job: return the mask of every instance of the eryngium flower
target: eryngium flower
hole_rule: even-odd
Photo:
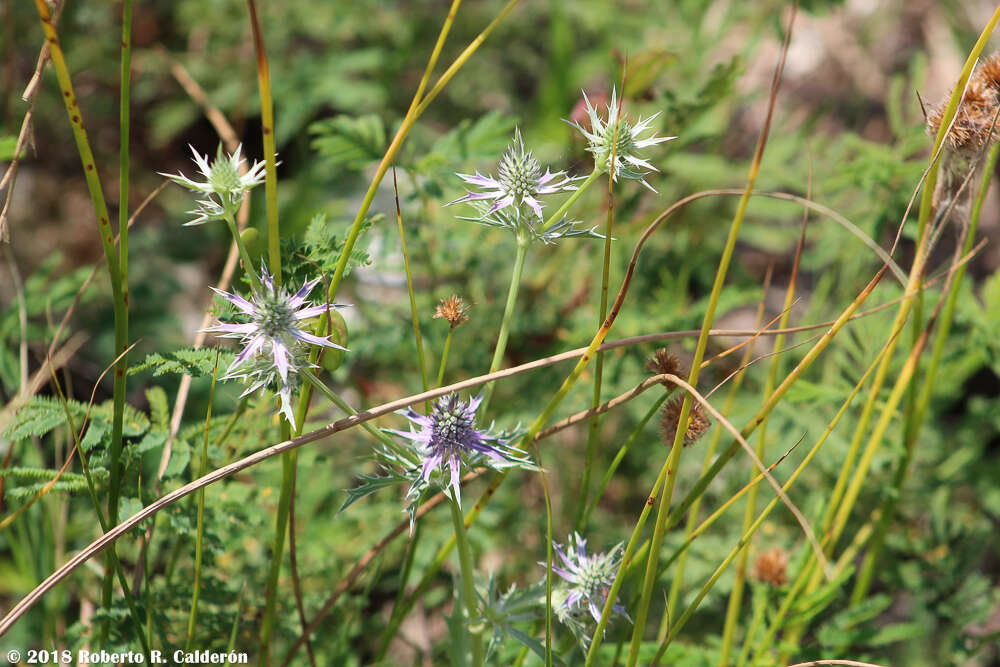
[[[301,383],[298,373],[290,373],[284,381],[280,377],[271,359],[261,355],[255,355],[242,364],[231,368],[221,379],[226,380],[237,379],[247,386],[239,398],[248,396],[261,389],[271,390],[279,398],[280,410],[292,428],[296,427],[293,402],[294,396],[298,393]],[[291,349],[292,359],[289,366],[299,369],[316,366],[309,363],[305,348],[296,346]]]
[[[466,195],[447,204],[449,205],[464,201],[493,200],[493,204],[483,215],[488,215],[509,206],[519,209],[522,204],[526,205],[535,213],[539,220],[543,220],[542,205],[538,200],[538,196],[577,188],[571,183],[576,179],[569,177],[562,171],[552,173],[547,167],[543,175],[539,162],[525,148],[519,130],[515,130],[515,139],[509,146],[498,167],[498,177],[484,176],[477,171],[475,175],[456,174],[467,183],[488,189],[480,192],[467,191]]]
[[[420,427],[420,431],[388,431],[414,442],[424,459],[417,483],[426,484],[435,468],[450,469],[450,481],[448,485],[452,490],[453,497],[460,503],[460,470],[463,454],[470,458],[481,454],[499,461],[510,461],[515,460],[505,442],[499,437],[477,428],[475,414],[482,401],[482,395],[463,402],[455,392],[435,400],[429,415],[420,415],[410,408],[400,413],[414,424]],[[418,488],[416,482],[410,495]]]
[[[658,171],[654,166],[637,154],[637,150],[677,138],[652,136],[640,140],[639,135],[648,129],[652,121],[659,116],[659,112],[646,119],[640,117],[638,122],[633,126],[623,113],[619,123],[619,104],[613,87],[610,103],[607,107],[607,120],[601,119],[596,108],[592,106],[584,91],[583,95],[590,124],[589,131],[577,122],[565,121],[579,130],[587,140],[589,145],[587,150],[594,154],[595,167],[606,173],[610,172],[614,181],[621,177],[638,181],[651,190],[656,191],[643,179],[648,171]],[[612,165],[612,154],[615,160]]]
[[[196,192],[206,195],[205,199],[198,201],[198,209],[189,212],[198,216],[184,226],[192,226],[233,215],[240,205],[245,194],[254,187],[263,182],[265,161],[255,162],[244,174],[240,175],[240,167],[245,160],[241,156],[241,144],[232,155],[224,156],[220,145],[215,159],[209,164],[208,155],[202,156],[190,145],[194,160],[206,181],[202,182],[195,181],[185,176],[180,172],[176,175],[160,173],[176,183]]]
[[[288,387],[290,374],[294,374],[301,365],[297,351],[304,343],[345,350],[347,349],[323,337],[316,336],[300,328],[301,321],[323,314],[327,310],[328,304],[309,306],[305,298],[319,282],[319,278],[307,282],[293,295],[276,286],[265,266],[261,268],[261,292],[254,292],[250,302],[239,295],[212,288],[215,292],[238,308],[251,321],[232,324],[226,323],[207,328],[207,332],[221,332],[221,337],[241,338],[244,346],[223,377],[227,379],[238,377],[250,380],[258,387],[269,383],[257,357],[264,357],[268,362],[262,366],[274,368],[281,388]],[[253,372],[241,367],[252,361]],[[333,309],[346,307],[341,305],[332,305]]]
[[[562,606],[571,611],[586,607],[596,621],[600,620],[603,607],[606,603],[608,593],[620,565],[623,547],[620,543],[607,552],[588,556],[586,549],[587,541],[577,533],[572,533],[570,537],[568,548],[564,549],[562,545],[553,542],[553,547],[565,567],[553,566],[553,571],[570,584]],[[632,621],[623,607],[616,603],[611,609]]]

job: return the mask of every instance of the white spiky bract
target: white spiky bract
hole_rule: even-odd
[[[235,152],[229,155],[224,155],[220,144],[215,160],[209,163],[208,155],[202,156],[190,145],[194,161],[205,180],[201,182],[187,177],[182,173],[175,174],[159,173],[189,190],[203,194],[205,198],[198,201],[198,208],[189,212],[197,217],[188,222],[184,226],[198,225],[233,215],[241,203],[245,194],[264,181],[265,161],[254,162],[244,174],[240,175],[240,167],[246,160],[241,156],[242,146],[238,146]]]
[[[590,125],[589,131],[576,122],[566,121],[581,132],[588,142],[588,151],[593,153],[596,167],[606,173],[610,173],[615,182],[621,177],[638,181],[651,190],[655,192],[654,188],[644,179],[650,171],[659,171],[651,163],[637,154],[637,150],[675,139],[675,136],[662,137],[651,136],[640,140],[639,135],[650,129],[651,123],[660,115],[660,111],[645,119],[641,117],[634,125],[622,113],[619,125],[620,103],[613,87],[610,101],[607,107],[607,119],[603,119],[583,91],[583,96]]]

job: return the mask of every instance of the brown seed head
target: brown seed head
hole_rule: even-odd
[[[982,84],[996,91],[1000,92],[1000,52],[993,54],[983,61],[977,70],[975,75]]]
[[[469,319],[467,315],[468,310],[472,308],[472,304],[466,305],[460,297],[455,294],[449,297],[441,300],[437,307],[433,316],[435,318],[442,318],[448,321],[452,330]]]
[[[664,438],[667,444],[672,444],[675,438],[684,397],[679,395],[666,404],[661,413],[661,422]],[[700,403],[694,401],[691,408],[688,425],[684,437],[684,446],[690,445],[697,441],[707,431],[711,424]]]
[[[755,561],[752,570],[752,575],[759,581],[779,587],[787,583],[786,570],[789,558],[787,553],[778,546],[773,548],[760,552]]]
[[[652,374],[656,375],[663,374],[670,374],[683,377],[686,373],[678,357],[670,352],[665,348],[660,348],[655,351],[652,357],[646,360],[645,369]],[[664,381],[663,385],[674,386],[670,382]]]
[[[975,71],[968,84],[963,99],[947,137],[947,144],[953,151],[969,155],[973,155],[1000,138],[1000,122],[994,124],[1000,104],[1000,55],[994,55]],[[948,98],[945,98],[942,102],[928,110],[926,119],[929,134],[935,137],[940,128]]]

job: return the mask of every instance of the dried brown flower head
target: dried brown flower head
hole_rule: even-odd
[[[762,582],[778,587],[787,583],[786,572],[789,558],[787,553],[779,547],[774,547],[759,553],[754,563],[752,570],[753,577]]]
[[[465,304],[459,295],[453,295],[441,300],[437,307],[433,316],[435,318],[442,318],[448,321],[452,330],[469,319],[467,313],[473,304]]]
[[[973,72],[947,138],[947,146],[955,152],[971,157],[1000,138],[1000,123],[994,123],[1000,104],[1000,54],[994,54]],[[941,103],[928,109],[926,118],[928,133],[934,137],[939,131],[950,94]]]
[[[645,367],[647,371],[654,375],[665,374],[670,374],[683,377],[686,373],[678,357],[670,352],[665,348],[659,348],[654,353],[646,362]],[[662,383],[667,386],[674,386],[671,382],[665,381]]]
[[[700,403],[694,402],[691,407],[688,426],[684,435],[684,446],[690,445],[697,441],[707,431],[711,424]],[[665,440],[668,444],[672,444],[675,438],[684,397],[679,395],[665,405],[661,414],[661,424]]]
[[[977,71],[976,75],[982,84],[991,88],[996,91],[1000,91],[1000,52],[993,54],[984,60],[980,65]]]

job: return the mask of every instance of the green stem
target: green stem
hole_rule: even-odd
[[[742,648],[737,661],[737,667],[744,667],[748,658],[753,638],[757,633],[763,623],[764,615],[766,609],[769,596],[769,589],[762,587],[758,587],[754,592],[753,614],[744,641]]]
[[[446,366],[454,331],[454,327],[449,327],[449,329],[444,344],[437,377],[436,384],[437,388],[443,386],[443,380]]]
[[[544,232],[560,221],[561,221],[569,209],[579,198],[597,179],[603,173],[599,169],[595,168],[588,176],[557,210],[550,216],[546,220],[539,228],[540,232]]]
[[[680,590],[684,580],[688,550],[682,546],[679,551],[677,564],[667,601],[667,609],[675,609],[679,598]],[[731,412],[737,393],[746,375],[745,371],[740,371],[730,385],[721,414],[728,416]],[[706,450],[700,474],[704,476],[709,469],[723,432],[723,428],[716,428]],[[697,525],[702,496],[698,495],[692,504],[688,514],[688,519],[685,529],[686,540],[692,540]],[[671,621],[669,614],[664,613],[657,635],[657,641],[662,642],[665,638]],[[749,344],[740,364],[745,367],[750,360],[753,346]]]
[[[720,654],[719,667],[728,667],[741,607],[749,553],[749,549],[744,549],[740,554],[727,608]],[[785,335],[780,333],[775,339],[768,374],[763,391],[763,397],[769,396],[776,386],[782,358],[781,353],[784,347]],[[782,329],[787,328],[795,295],[795,283],[798,267],[798,258],[801,254],[801,239],[799,251],[786,294],[781,317],[777,328]],[[748,494],[742,531],[747,531],[752,523],[756,509],[757,486],[753,486]],[[768,421],[766,417],[760,424],[755,454],[759,459],[764,460]],[[750,480],[755,477],[756,471],[751,469]]]
[[[274,628],[274,615],[277,599],[278,584],[283,553],[285,536],[288,529],[288,523],[295,470],[297,462],[297,451],[293,450],[282,455],[282,475],[272,548],[265,603],[265,608],[261,628],[260,656],[261,664],[270,665],[270,646]],[[290,428],[286,422],[282,422],[282,430]],[[287,435],[283,433],[282,438],[287,439]]]
[[[914,414],[914,426],[907,430],[904,453],[897,467],[892,484],[892,489],[883,505],[883,510],[858,575],[851,599],[852,604],[858,604],[866,595],[874,573],[874,569],[889,525],[894,517],[895,511],[915,448],[916,439],[930,401],[936,375],[950,331],[962,281],[966,270],[966,264],[962,263],[956,270],[940,321],[925,379],[921,387]],[[971,251],[983,206],[1000,150],[1000,145],[993,145],[983,168],[979,189],[971,211],[969,225],[962,251],[963,256]]]
[[[517,241],[517,246],[512,274],[503,315],[497,341],[489,371],[491,373],[497,371],[501,365],[506,348],[510,329],[517,300],[524,264],[525,257],[529,241],[526,237],[519,235]],[[483,389],[484,395],[481,414],[485,414],[494,390],[494,384],[491,380]]]
[[[666,474],[662,468],[644,504],[623,555],[621,565],[609,592],[605,607],[594,634],[602,638],[610,616],[610,610],[614,603],[625,577],[623,576],[627,569],[632,565],[641,532],[650,513],[655,498],[664,482]],[[599,642],[592,640],[586,659],[586,665],[592,665],[597,658],[599,650]]]
[[[238,634],[239,626],[239,622],[241,615],[242,607],[246,586],[245,582],[241,587],[236,606],[234,617],[227,648],[227,653],[231,653],[235,650]]]
[[[752,434],[764,417],[768,415],[835,337],[872,293],[886,271],[883,267],[821,337],[783,381],[741,432],[742,437],[747,438]],[[726,450],[715,460],[710,469],[697,480],[689,492],[665,521],[665,530],[671,529],[687,511],[696,498],[700,497],[711,482],[740,449],[739,441],[734,440]],[[623,580],[622,574],[629,564],[626,558],[610,590],[588,654],[588,664],[593,664],[603,637],[603,633],[611,613],[612,602],[615,598]],[[654,500],[667,470],[663,468],[649,497]],[[642,529],[643,521],[637,522],[632,539],[637,541],[637,532]],[[649,500],[643,510],[643,516],[647,513],[653,500]],[[586,358],[592,350],[588,350],[581,361]],[[598,337],[597,344],[604,340]]]
[[[667,391],[655,401],[620,448],[610,465],[597,491],[587,507],[582,520],[578,527],[578,531],[589,524],[590,516],[602,497],[607,486],[624,457],[634,442],[643,431],[648,423],[670,395]]]
[[[678,425],[671,451],[661,471],[665,478],[649,553],[639,606],[637,610],[628,659],[626,667],[635,667],[652,596],[660,551],[670,507],[685,432],[687,428],[692,402],[691,395],[685,395],[678,421]],[[692,386],[696,386],[715,313],[755,179],[759,162],[755,162],[745,193],[741,199],[730,229],[713,285],[687,382]]]
[[[423,525],[422,520],[418,519],[414,522],[412,535],[406,546],[397,589],[397,593],[390,615],[390,625],[394,622],[404,607],[407,595],[407,587],[413,568],[414,558],[420,543]]]
[[[86,453],[82,445],[64,394],[55,374],[50,367],[53,383],[63,407],[71,435],[74,439],[76,450],[79,454],[89,496],[94,507],[102,532],[107,532],[111,528],[103,513],[91,472]],[[146,661],[150,659],[150,649],[146,634],[142,631],[143,623],[123,569],[116,551],[111,550],[111,568],[114,572],[120,585],[140,642]]]
[[[421,333],[411,270],[406,246],[405,233],[402,221],[396,179],[395,168],[393,168],[393,184],[394,188],[398,227],[410,306],[412,323],[423,391],[427,391],[429,387],[427,369]],[[431,408],[428,403],[427,410]]]
[[[553,575],[553,515],[550,491],[546,472],[541,459],[539,446],[536,440],[533,446],[533,453],[542,486],[546,512],[546,555],[545,604],[545,667],[552,667],[553,663],[552,603]]]
[[[474,629],[473,624],[479,615],[472,563],[471,550],[468,541],[463,517],[457,496],[461,492],[452,488],[449,495],[449,502],[454,528],[454,535],[457,543],[461,573],[462,587],[462,594],[467,614],[465,624],[472,650],[474,667],[480,667],[484,661],[482,628]]]
[[[940,168],[940,154],[951,122],[956,112],[966,84],[987,41],[1000,19],[1000,6],[993,14],[970,53],[943,113],[939,130],[935,138],[927,174],[923,187],[917,227],[915,257],[906,286],[907,297],[901,303],[891,329],[893,337],[886,345],[889,349],[876,376],[853,437],[845,464],[835,486],[834,492],[844,493],[850,471],[848,464],[857,453],[867,428],[890,363],[897,339],[896,332],[902,330],[913,303],[913,295],[923,275],[926,260],[927,230],[934,208],[934,193]],[[822,527],[824,532],[829,531],[828,550],[832,552],[841,531],[853,504],[853,499],[839,503],[839,496],[834,496],[829,503]],[[867,473],[867,466],[880,444],[873,437],[851,479],[851,486],[858,490]],[[788,598],[796,596],[803,589],[809,594],[821,584],[818,574],[811,574],[814,570],[811,558],[808,567],[804,567],[798,578],[811,576],[808,587],[794,584]],[[794,642],[802,630],[802,626],[795,626],[789,634]],[[888,407],[884,405],[880,421],[888,419]]]
[[[109,523],[113,526],[118,524],[121,486],[124,411],[126,399],[126,376],[128,361],[125,352],[128,346],[128,311],[129,301],[128,278],[128,211],[130,112],[131,36],[132,10],[132,0],[122,0],[122,19],[120,103],[119,202],[119,245],[118,280],[120,285],[115,301],[115,354],[120,355],[114,370],[113,397],[113,415],[110,456],[109,505]],[[109,611],[113,595],[111,576],[106,575],[102,599],[105,609]],[[105,571],[109,575],[113,566],[111,549],[105,557]],[[107,626],[102,623],[102,632]]]
[[[261,107],[262,139],[265,163],[265,189],[269,267],[277,286],[281,284],[280,232],[278,216],[276,166],[275,124],[267,54],[257,15],[255,0],[248,0],[251,24],[255,46]]]
[[[127,303],[123,288],[123,279],[118,255],[116,251],[105,199],[69,72],[46,0],[35,0],[36,8],[48,44],[50,58],[55,71],[82,165],[98,225],[99,235],[107,264],[112,293],[115,328],[115,353],[121,355],[127,347]],[[121,481],[121,458],[125,392],[126,359],[122,355],[115,367],[113,398],[114,405],[110,459],[110,472],[108,502],[108,520],[112,526],[117,524]],[[106,610],[110,610],[113,591],[111,572],[115,546],[111,545],[106,559],[102,603]],[[123,21],[124,44],[130,44],[130,22]],[[122,95],[127,106],[128,86],[125,78],[122,83]],[[106,638],[109,629],[108,622],[102,622],[100,636]],[[123,69],[131,51],[123,45]],[[131,19],[130,9],[122,17]],[[122,246],[127,253],[127,244]]]
[[[590,480],[601,422],[600,415],[595,413],[589,420],[587,442],[585,456],[585,465],[581,482],[580,501],[577,505],[577,515],[575,521],[576,531],[581,529],[585,509],[590,490]],[[598,328],[607,316],[614,211],[613,180],[609,178],[607,222],[605,232]],[[601,403],[604,360],[604,351],[598,351],[596,355],[592,399],[592,408],[597,408]],[[614,146],[617,147],[617,133],[621,123],[616,123],[614,139]],[[610,159],[614,160],[614,148]]]
[[[224,218],[237,246],[240,257],[244,266],[244,270],[251,283],[254,291],[258,294],[262,294],[262,287],[251,258],[239,232],[235,219],[232,214],[227,212]],[[273,276],[276,285],[280,284],[280,276]]]
[[[195,632],[201,580],[203,556],[204,526],[205,488],[198,490],[197,503],[197,516],[194,579],[191,606],[188,623],[185,645],[185,651],[190,651],[193,644]],[[216,361],[216,368],[213,372],[205,421],[202,455],[197,476],[200,478],[206,474],[208,466],[208,450],[209,432],[217,373],[218,355],[217,350]]]
[[[727,558],[718,568],[686,611],[672,626],[668,635],[662,642],[658,656],[663,653],[717,580],[755,532],[779,502],[780,498],[773,498],[749,527],[744,531],[741,539]],[[782,491],[787,492],[802,473],[806,469],[848,409],[854,399],[878,365],[885,353],[884,347],[870,365],[819,438],[782,486]],[[696,536],[704,532],[736,499],[735,497],[728,501],[694,531],[680,548],[685,551]],[[749,435],[744,428],[744,438]]]

